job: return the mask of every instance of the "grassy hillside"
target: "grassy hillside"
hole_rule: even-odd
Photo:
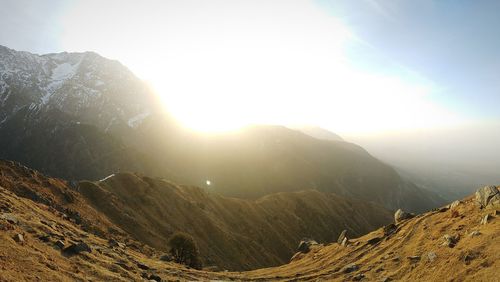
[[[98,182],[80,182],[79,191],[100,211],[116,224],[128,232],[138,240],[160,249],[165,249],[170,235],[176,231],[183,231],[192,235],[198,243],[205,264],[218,266],[225,269],[241,270],[278,265],[287,262],[294,253],[301,238],[309,237],[321,242],[334,242],[342,230],[347,229],[351,235],[361,235],[389,222],[392,215],[382,207],[361,201],[346,199],[332,194],[315,191],[306,191],[272,194],[256,200],[247,200],[224,197],[196,187],[180,186],[168,181],[146,177],[130,173],[119,173]]]

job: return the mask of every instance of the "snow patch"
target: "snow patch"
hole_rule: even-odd
[[[115,174],[112,174],[98,181],[101,182],[105,181],[115,176]]]

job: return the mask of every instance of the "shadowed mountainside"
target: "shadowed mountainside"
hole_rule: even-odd
[[[336,240],[342,230],[347,229],[351,235],[361,235],[389,222],[392,215],[382,207],[358,200],[346,199],[332,194],[315,191],[306,191],[272,194],[256,200],[247,200],[223,197],[195,187],[178,185],[164,180],[151,178],[129,173],[119,173],[98,182],[80,182],[79,190],[95,207],[117,225],[128,232],[138,240],[160,249],[164,249],[171,234],[176,231],[182,231],[190,234],[197,240],[204,262],[209,265],[215,265],[227,269],[252,269],[282,264],[288,261],[295,251],[301,238],[311,237],[320,242],[330,242]]]

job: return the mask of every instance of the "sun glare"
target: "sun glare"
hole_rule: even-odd
[[[122,11],[130,10],[130,14],[124,13],[116,16],[116,22],[109,22],[101,1],[85,1],[85,5],[69,12],[65,24],[69,29],[63,32],[63,48],[70,50],[95,50],[105,56],[119,59],[140,77],[149,81],[161,96],[167,109],[188,127],[205,132],[233,130],[249,124],[315,124],[337,132],[365,132],[433,126],[454,122],[455,117],[430,101],[437,89],[432,82],[414,76],[403,69],[386,74],[355,68],[361,62],[346,51],[357,44],[364,44],[345,22],[328,14],[312,1],[283,2],[278,13],[265,1],[224,1],[224,10],[217,9],[218,5],[206,5],[204,1],[152,2],[138,10],[121,1],[112,3],[120,6]],[[97,34],[114,34],[115,30],[128,30],[125,34],[117,35],[111,40],[97,36],[93,31],[97,29],[107,29]],[[94,48],[93,42],[99,42],[108,40],[105,48]]]

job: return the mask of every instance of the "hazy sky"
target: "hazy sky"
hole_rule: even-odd
[[[248,123],[313,123],[340,133],[362,133],[456,125],[484,120],[498,120],[500,100],[500,1],[427,1],[379,1],[375,0],[315,1],[267,0],[237,1],[184,0],[180,1],[58,0],[43,1],[0,0],[0,44],[14,49],[41,53],[90,50],[120,61],[142,78],[150,82],[162,95],[169,110],[189,126],[206,130],[229,129]]]

